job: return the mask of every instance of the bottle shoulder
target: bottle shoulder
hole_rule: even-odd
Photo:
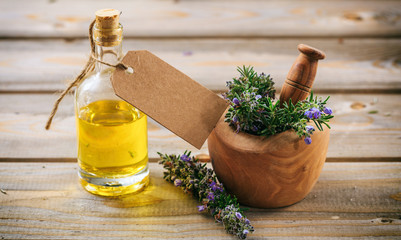
[[[78,85],[77,89],[80,91],[94,91],[105,90],[109,89],[112,90],[112,87],[110,79],[112,74],[114,71],[114,69],[110,68],[100,72],[94,71],[88,74],[88,76],[82,80],[82,82]]]
[[[89,74],[78,86],[75,92],[75,107],[77,116],[81,119],[86,119],[86,116],[94,116],[93,111],[100,113],[103,112],[108,112],[110,116],[115,115],[127,114],[133,117],[132,121],[137,119],[146,118],[146,115],[128,103],[124,101],[116,95],[112,86],[110,79],[114,71],[113,67],[100,72],[94,72]],[[87,115],[88,112],[92,114]]]
[[[75,94],[75,99],[77,103],[80,107],[85,106],[95,101],[108,99],[111,100],[119,100],[119,98],[115,95],[110,79],[114,69],[110,68],[100,72],[93,72],[88,75],[77,87]]]

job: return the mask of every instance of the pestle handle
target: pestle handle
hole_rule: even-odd
[[[281,90],[280,97],[280,102],[282,107],[284,102],[288,103],[291,98],[293,104],[306,99],[310,93],[316,75],[318,63],[318,60],[325,58],[325,53],[317,49],[304,44],[299,44],[297,49],[301,52],[293,64],[289,72]]]

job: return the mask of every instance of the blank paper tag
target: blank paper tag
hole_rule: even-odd
[[[214,93],[201,85],[159,58],[146,50],[140,51],[129,51],[125,56],[122,61],[125,65],[133,68],[134,72],[130,74],[121,69],[117,68],[112,77],[112,83],[115,93],[120,97],[143,112],[150,117],[195,147],[200,149],[222,115],[227,107],[226,101],[219,97]]]

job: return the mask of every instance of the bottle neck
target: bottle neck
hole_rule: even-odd
[[[114,29],[100,29],[95,26],[93,33],[93,38],[95,45],[95,58],[107,63],[115,65],[120,62],[123,56],[122,51],[122,27],[120,24],[119,27]],[[96,72],[100,72],[110,67],[102,63],[96,62]]]
[[[109,47],[103,46],[96,44],[95,47],[95,55],[94,53],[95,58],[104,62],[114,65],[118,64],[121,60],[123,56],[122,51],[122,45],[121,41],[118,45]],[[95,71],[100,72],[108,68],[110,68],[110,66],[108,66],[99,62],[96,62],[96,66]]]

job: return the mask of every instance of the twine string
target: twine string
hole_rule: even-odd
[[[53,106],[52,110],[46,124],[45,129],[49,130],[53,119],[58,109],[59,105],[62,100],[69,92],[73,87],[75,87],[80,84],[91,71],[93,71],[96,62],[98,62],[105,65],[116,68],[119,68],[123,70],[127,70],[129,66],[127,66],[121,62],[118,63],[114,65],[100,60],[95,57],[95,45],[92,35],[93,37],[93,28],[95,24],[95,20],[93,20],[90,25],[89,28],[89,37],[91,49],[91,53],[89,58],[85,66],[74,80],[63,91],[55,102]]]

